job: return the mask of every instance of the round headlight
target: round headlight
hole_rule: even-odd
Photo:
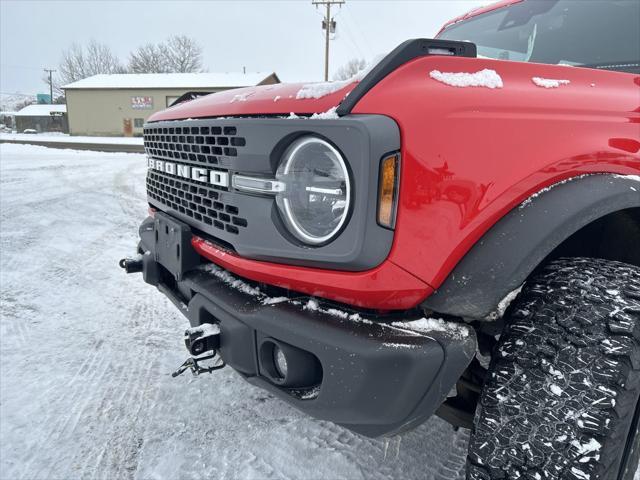
[[[277,203],[287,226],[291,233],[302,242],[313,245],[323,244],[334,238],[342,228],[347,219],[351,200],[351,190],[349,176],[344,159],[337,149],[327,142],[317,137],[307,136],[294,141],[287,150],[277,171],[276,178],[285,185],[284,191],[277,196]]]

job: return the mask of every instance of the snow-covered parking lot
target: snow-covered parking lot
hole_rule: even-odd
[[[84,152],[5,144],[0,145],[0,200],[1,214],[0,275],[1,297],[0,350],[0,479],[240,478],[334,479],[450,479],[462,477],[467,437],[435,417],[415,431],[389,440],[367,440],[335,425],[311,419],[249,384],[228,368],[207,376],[172,378],[170,374],[187,356],[181,337],[187,322],[163,296],[135,275],[126,276],[117,265],[119,259],[134,252],[138,225],[146,213],[144,185],[145,166],[144,155]]]

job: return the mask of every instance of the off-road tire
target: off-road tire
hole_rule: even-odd
[[[640,386],[640,268],[619,262],[586,258],[568,258],[552,262],[526,284],[505,314],[505,327],[494,353],[474,421],[467,462],[467,480],[527,479],[608,480],[632,480],[638,464],[638,426]]]

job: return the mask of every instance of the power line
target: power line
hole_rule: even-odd
[[[0,67],[6,68],[17,69],[25,69],[40,70],[41,67],[30,66],[26,65],[8,64],[6,64],[2,63],[1,65],[0,63]]]
[[[336,27],[335,19],[331,15],[331,6],[334,5],[342,6],[346,0],[312,0],[312,4],[317,7],[321,5],[326,7],[326,13],[321,27],[325,30],[325,55],[324,76],[324,80],[328,82],[329,72],[329,51],[330,33],[335,33]]]
[[[345,19],[349,24],[353,26],[353,35],[354,41],[358,35],[359,35],[364,42],[363,44],[368,52],[369,56],[374,56],[374,52],[370,49],[371,44],[360,27],[359,23],[354,19],[351,13],[351,8],[345,8],[346,15]],[[347,29],[348,32],[351,29]]]
[[[49,77],[50,95],[50,103],[54,104],[52,103],[54,102],[53,95],[53,83],[52,74],[57,71],[54,69],[46,69],[45,67],[44,71],[48,73]]]
[[[346,37],[350,44],[354,47],[357,52],[357,54],[360,58],[367,59],[368,55],[361,49],[355,37],[351,33],[349,28],[346,28],[342,30],[344,30],[346,34]]]
[[[37,95],[34,93],[30,94],[18,92],[0,92],[0,95],[15,96],[30,97],[34,97]]]

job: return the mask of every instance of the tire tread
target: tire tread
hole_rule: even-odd
[[[640,391],[640,268],[614,261],[586,258],[567,258],[551,262],[525,286],[505,313],[505,329],[495,352],[476,416],[469,449],[467,480],[529,479],[608,480],[617,478],[620,460]]]

